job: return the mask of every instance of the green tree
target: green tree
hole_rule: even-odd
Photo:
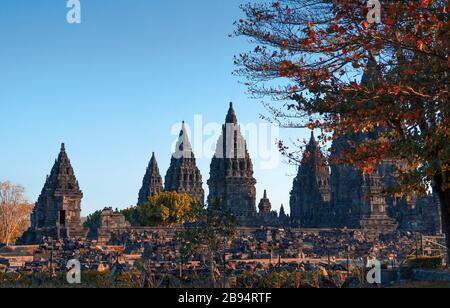
[[[133,226],[139,226],[139,215],[137,207],[133,206],[130,206],[129,208],[122,210],[121,209],[121,214],[123,214],[126,220]]]
[[[89,215],[88,216],[86,220],[83,224],[83,227],[88,229],[89,230],[88,237],[90,238],[94,238],[97,236],[97,232],[100,226],[101,220],[101,215],[102,211],[98,210],[93,213]]]
[[[158,226],[162,225],[169,226],[176,224],[182,224],[195,221],[202,209],[202,205],[193,198],[185,194],[181,194],[174,192],[163,192],[150,197],[147,203],[141,206],[137,207],[137,214],[139,222],[141,226]]]
[[[97,230],[100,226],[100,219],[102,211],[98,210],[93,213],[89,215],[88,216],[83,224],[84,228],[87,228],[93,230]]]
[[[220,253],[224,251],[236,235],[236,228],[237,226],[235,218],[228,208],[220,202],[214,201],[207,208],[201,212],[196,222],[186,224],[186,230],[184,234],[183,247],[193,253],[197,253],[205,255],[207,257],[210,269],[210,276],[212,285],[214,288],[217,286],[216,273],[220,271],[216,265],[216,257],[218,257]]]
[[[267,104],[272,121],[284,126],[301,128],[318,129],[322,131],[320,138],[324,145],[336,138],[343,136],[372,134],[374,138],[364,138],[350,144],[348,151],[342,151],[338,162],[357,165],[364,173],[371,173],[380,162],[387,160],[399,162],[397,171],[399,183],[397,193],[408,194],[414,191],[424,193],[431,187],[440,200],[443,225],[448,240],[447,247],[450,248],[450,165],[449,46],[449,25],[448,0],[394,1],[380,0],[382,10],[381,23],[369,23],[367,1],[353,0],[338,1],[316,0],[282,0],[271,2],[260,2],[243,6],[246,17],[237,22],[236,34],[245,36],[255,43],[255,49],[236,58],[239,74],[246,77],[250,93],[257,97],[271,97],[275,102]],[[280,143],[280,150],[294,160],[296,150]],[[365,79],[359,82],[364,72]]]

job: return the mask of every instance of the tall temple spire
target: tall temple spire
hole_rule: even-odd
[[[231,102],[222,130],[222,133],[217,143],[216,151],[210,166],[210,179],[208,180],[209,190],[209,200],[223,202],[237,218],[239,223],[244,224],[251,223],[252,217],[256,215],[256,181],[253,175],[253,165],[237,121],[237,117]]]
[[[291,192],[290,206],[292,219],[303,227],[313,227],[320,224],[321,216],[325,217],[328,213],[330,199],[330,191],[329,182],[330,174],[328,168],[327,160],[321,150],[319,144],[316,140],[312,131],[310,140],[306,147],[304,154],[299,167],[297,176],[294,180],[293,188]]]
[[[165,181],[165,190],[188,194],[202,204],[204,203],[204,194],[202,178],[200,171],[197,166],[195,156],[192,150],[191,144],[189,140],[185,122],[183,121],[175,151],[172,156],[170,166],[166,174]]]
[[[144,177],[142,186],[139,192],[138,205],[144,205],[148,200],[152,196],[163,191],[162,178],[158,166],[156,158],[154,151],[153,153],[148,166]]]

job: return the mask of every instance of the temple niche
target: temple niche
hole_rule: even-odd
[[[50,174],[46,179],[44,186],[33,211],[31,215],[31,228],[25,232],[19,242],[29,244],[38,243],[45,237],[50,237],[54,239],[79,238],[85,237],[87,231],[82,227],[81,218],[81,201],[83,194],[80,188],[69,159],[66,153],[64,144],[63,143],[58,157],[55,162]]]

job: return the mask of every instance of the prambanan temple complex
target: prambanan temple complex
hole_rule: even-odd
[[[210,166],[210,174],[207,184],[209,188],[209,195],[205,201],[202,176],[196,164],[196,160],[183,122],[175,151],[172,156],[170,166],[166,174],[164,184],[154,152],[149,162],[138,197],[137,206],[145,204],[150,197],[163,191],[171,191],[187,194],[202,204],[218,201],[226,205],[235,216],[240,226],[249,228],[270,227],[286,228],[323,229],[338,228],[361,229],[369,235],[375,236],[400,230],[430,234],[440,233],[440,217],[438,200],[432,195],[421,197],[411,196],[399,198],[390,197],[385,193],[386,189],[395,184],[395,161],[386,161],[377,167],[372,175],[364,175],[354,166],[339,164],[331,164],[329,159],[323,154],[313,132],[293,183],[290,199],[290,216],[286,214],[282,205],[279,213],[273,210],[267,191],[256,207],[256,182],[253,171],[253,164],[239,126],[236,114],[231,103]],[[32,243],[40,241],[43,237],[62,238],[86,237],[87,231],[82,228],[80,213],[82,194],[63,143],[58,157],[46,181],[32,214],[32,225],[19,242],[24,243]],[[110,207],[102,212],[102,221],[116,230],[129,227],[123,216],[115,214]],[[331,156],[339,154],[347,145],[349,140],[372,137],[348,135],[337,139],[332,143]],[[102,225],[100,233],[107,234],[107,226]]]

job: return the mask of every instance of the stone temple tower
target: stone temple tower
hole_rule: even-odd
[[[202,185],[203,185],[201,173],[196,164],[196,160],[190,143],[184,121],[182,125],[175,151],[172,156],[170,166],[165,177],[165,191],[183,193],[187,194],[202,204],[204,204],[204,191]]]
[[[307,146],[299,168],[297,177],[295,178],[290,200],[291,216],[294,224],[308,228],[317,227],[327,223],[325,220],[329,217],[330,211],[330,175],[327,160],[323,154],[314,136],[313,132],[311,132],[311,138]]]
[[[267,215],[271,213],[272,211],[272,206],[270,201],[267,195],[267,190],[264,190],[264,194],[262,200],[261,198],[260,202],[258,206],[259,212],[261,214]]]
[[[161,177],[156,158],[155,153],[153,153],[150,161],[145,175],[143,179],[143,183],[139,193],[138,201],[138,205],[144,205],[148,200],[152,196],[163,191],[162,177]]]
[[[245,141],[241,133],[232,103],[230,105],[226,118],[225,123],[222,127],[222,133],[218,141],[215,154],[210,165],[210,179],[208,180],[209,190],[209,202],[218,201],[225,203],[236,217],[240,224],[249,224],[256,213],[256,181],[253,175],[253,165],[247,149]]]
[[[80,214],[81,212],[81,200],[83,196],[69,159],[66,153],[64,144],[63,143],[58,157],[55,162],[50,174],[47,178],[44,186],[31,216],[32,224],[31,228],[26,232],[22,238],[24,242],[33,243],[37,243],[44,237],[51,237],[55,239],[74,238],[83,237],[87,234],[82,227]]]
[[[362,134],[355,134],[349,133],[346,135],[340,136],[333,141],[330,151],[331,152],[330,159],[331,174],[330,178],[331,192],[331,201],[334,218],[331,226],[340,228],[345,227],[355,229],[360,228],[360,220],[369,212],[368,207],[362,200],[364,199],[364,193],[362,190],[363,177],[362,173],[358,170],[357,166],[341,163],[339,159],[344,151],[348,150],[349,142],[358,143],[363,138]]]
[[[385,197],[383,194],[384,187],[382,178],[378,171],[377,171],[369,175],[364,175],[363,191],[365,195],[364,201],[369,205],[370,210],[370,214],[368,215],[360,221],[361,227],[368,236],[376,238],[379,234],[392,233],[399,227],[395,220],[389,217],[387,213],[387,205]]]

